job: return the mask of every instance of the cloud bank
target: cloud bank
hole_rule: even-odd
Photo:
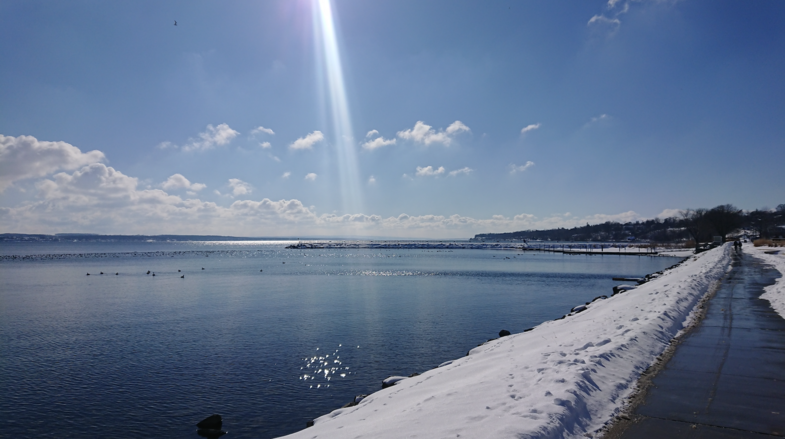
[[[494,215],[488,218],[476,218],[460,215],[409,215],[405,213],[387,217],[371,214],[319,214],[314,207],[307,207],[298,199],[272,200],[268,198],[236,200],[227,206],[195,198],[184,199],[167,191],[186,190],[193,196],[207,186],[201,183],[193,183],[181,174],[174,174],[156,188],[140,188],[139,180],[101,162],[106,159],[100,151],[82,153],[78,148],[63,142],[39,142],[34,137],[0,137],[0,164],[3,170],[3,182],[7,185],[24,178],[38,178],[34,184],[35,198],[15,205],[0,207],[0,231],[22,233],[53,233],[83,231],[113,234],[218,234],[241,236],[378,236],[408,238],[464,238],[482,233],[575,226],[608,221],[633,221],[643,218],[633,211],[612,215],[597,214],[581,218],[569,215],[554,215],[542,218],[522,212],[514,216]],[[417,175],[423,177],[467,174],[473,171],[467,167],[447,173],[444,167],[417,167]],[[231,197],[251,196],[253,187],[242,179],[227,179]],[[316,173],[306,175],[306,180],[316,180]],[[368,183],[373,184],[376,178],[370,177]],[[292,174],[283,173],[284,179]]]
[[[31,136],[22,136],[16,137],[0,135],[0,194],[17,181],[46,176],[60,170],[73,170],[85,165],[105,161],[105,155],[101,152],[96,150],[84,153],[78,148],[63,141],[58,142],[40,141]]]

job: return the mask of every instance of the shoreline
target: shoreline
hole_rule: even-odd
[[[674,339],[697,321],[699,307],[730,266],[729,245],[691,257],[637,288],[604,300],[593,302],[561,319],[545,322],[530,330],[490,341],[470,351],[468,355],[369,395],[356,406],[338,409],[314,420],[314,426],[287,436],[291,438],[319,437],[324,438],[363,435],[378,437],[425,436],[454,436],[587,437],[603,434],[608,425],[622,413],[630,397],[638,391],[636,384],[649,368],[659,363]]]

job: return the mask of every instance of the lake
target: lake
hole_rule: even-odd
[[[244,242],[3,242],[0,252],[0,412],[4,420],[3,434],[9,437],[197,437],[195,423],[214,412],[222,415],[229,437],[271,438],[301,430],[306,422],[350,402],[354,396],[378,391],[385,377],[422,372],[459,356],[505,329],[515,333],[565,314],[574,306],[611,292],[614,276],[642,276],[671,266],[680,259],[665,257],[578,255],[490,250],[369,250],[347,249],[291,250],[284,241]]]

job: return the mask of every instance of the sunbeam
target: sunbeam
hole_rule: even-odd
[[[329,113],[333,126],[333,144],[337,152],[337,158],[339,167],[342,203],[344,213],[360,213],[362,209],[362,196],[350,114],[346,94],[340,54],[337,39],[331,4],[329,0],[317,0],[319,6],[314,8],[315,12],[314,26],[319,30],[314,33],[317,39],[318,55],[321,61],[322,71],[320,75],[321,80],[326,82],[329,105]]]

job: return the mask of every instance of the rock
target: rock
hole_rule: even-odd
[[[572,313],[576,313],[576,314],[586,310],[588,308],[584,305],[579,305],[577,306],[572,308],[571,311]]]
[[[605,295],[601,295],[596,297],[590,302],[593,303],[594,301],[607,299],[607,296]]]
[[[314,425],[314,421],[312,420],[308,421],[307,420],[306,427],[306,428],[311,427]]]
[[[535,328],[533,327],[531,328],[526,329],[522,332],[528,332],[533,330]]]
[[[349,402],[340,408],[347,408],[352,407],[358,405],[361,401],[367,397],[369,396],[364,394],[362,395],[358,395],[354,397],[353,401]],[[314,421],[310,421],[311,423]]]
[[[386,389],[384,388],[390,387],[407,378],[408,377],[398,376],[391,376],[382,381],[382,389]]]
[[[631,290],[636,288],[636,286],[628,285],[618,285],[613,287],[613,295],[615,295],[626,291]]]
[[[502,337],[511,335],[510,331],[502,329],[499,333],[499,337]]]
[[[197,427],[201,429],[221,429],[222,425],[222,418],[219,414],[215,414],[208,417],[197,423]]]

